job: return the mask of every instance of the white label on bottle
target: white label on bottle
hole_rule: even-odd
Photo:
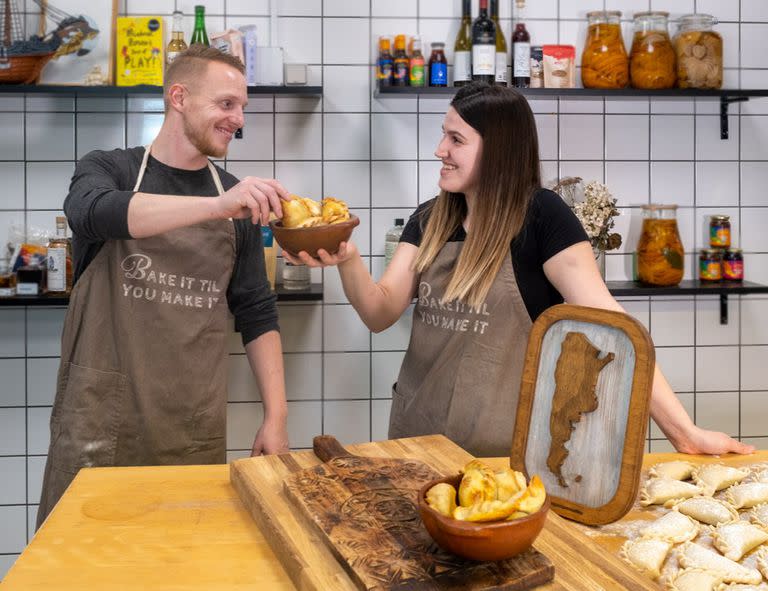
[[[17,283],[16,294],[19,295],[39,295],[39,287],[37,283]]]
[[[506,84],[507,80],[507,57],[506,52],[496,52],[495,77],[495,81],[498,83],[502,83]]]
[[[473,76],[484,75],[495,76],[495,45],[479,45],[475,44],[472,49],[472,68]]]
[[[530,43],[524,42],[516,42],[513,46],[514,50],[513,63],[513,77],[530,77]]]
[[[62,292],[66,291],[66,248],[49,247],[47,258],[47,279],[48,291],[58,292]]]
[[[178,56],[181,52],[173,51],[167,51],[166,56],[166,60],[168,64],[172,63]]]
[[[14,288],[0,288],[0,297],[12,297],[17,294],[16,293],[16,289]]]
[[[470,81],[472,78],[472,74],[471,61],[472,57],[470,51],[460,51],[454,53],[454,81]]]

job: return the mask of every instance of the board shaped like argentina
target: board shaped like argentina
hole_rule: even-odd
[[[351,455],[332,436],[317,436],[313,443],[314,452],[324,463],[291,475],[285,480],[284,489],[287,496],[334,554],[359,589],[375,591],[404,590],[524,590],[551,581],[554,575],[554,568],[547,558],[534,549],[507,560],[496,562],[476,562],[465,560],[442,550],[432,540],[419,516],[417,497],[419,490],[425,483],[443,476],[424,462],[408,459],[362,457]]]
[[[653,345],[647,332],[639,322],[624,313],[564,304],[548,309],[538,317],[531,330],[523,373],[511,455],[511,466],[527,475],[539,474],[551,499],[551,508],[562,516],[591,525],[604,524],[618,520],[629,511],[637,495],[646,433],[655,360]]]

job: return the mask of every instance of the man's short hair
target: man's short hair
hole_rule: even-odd
[[[168,111],[168,92],[171,86],[176,83],[190,83],[201,78],[205,73],[210,63],[217,62],[228,65],[245,75],[245,66],[238,57],[223,52],[216,48],[194,43],[186,50],[177,56],[166,69],[164,79],[164,94],[165,110]]]

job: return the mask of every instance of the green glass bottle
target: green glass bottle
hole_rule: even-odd
[[[190,44],[201,44],[206,46],[210,45],[206,31],[204,18],[205,12],[205,7],[201,5],[195,5],[195,24],[191,39]]]

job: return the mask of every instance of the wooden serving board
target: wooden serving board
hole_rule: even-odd
[[[230,479],[242,501],[254,518],[297,589],[316,591],[338,590],[352,591],[360,588],[327,542],[327,537],[289,497],[284,487],[294,473],[319,465],[322,461],[311,452],[297,452],[288,454],[267,456],[237,460],[231,464]],[[533,547],[550,559],[555,568],[555,580],[537,588],[548,591],[624,590],[653,590],[657,588],[617,558],[606,552],[572,525],[550,512],[544,529]],[[434,435],[349,446],[350,452],[368,458],[395,458],[419,460],[440,475],[456,474],[472,457],[445,437]],[[465,579],[445,580],[444,587],[405,585],[400,589],[458,589],[467,588]],[[510,581],[494,581],[488,589],[515,589],[521,587],[502,587]],[[377,558],[386,563],[393,557],[383,555]],[[383,586],[379,589],[397,588]]]

